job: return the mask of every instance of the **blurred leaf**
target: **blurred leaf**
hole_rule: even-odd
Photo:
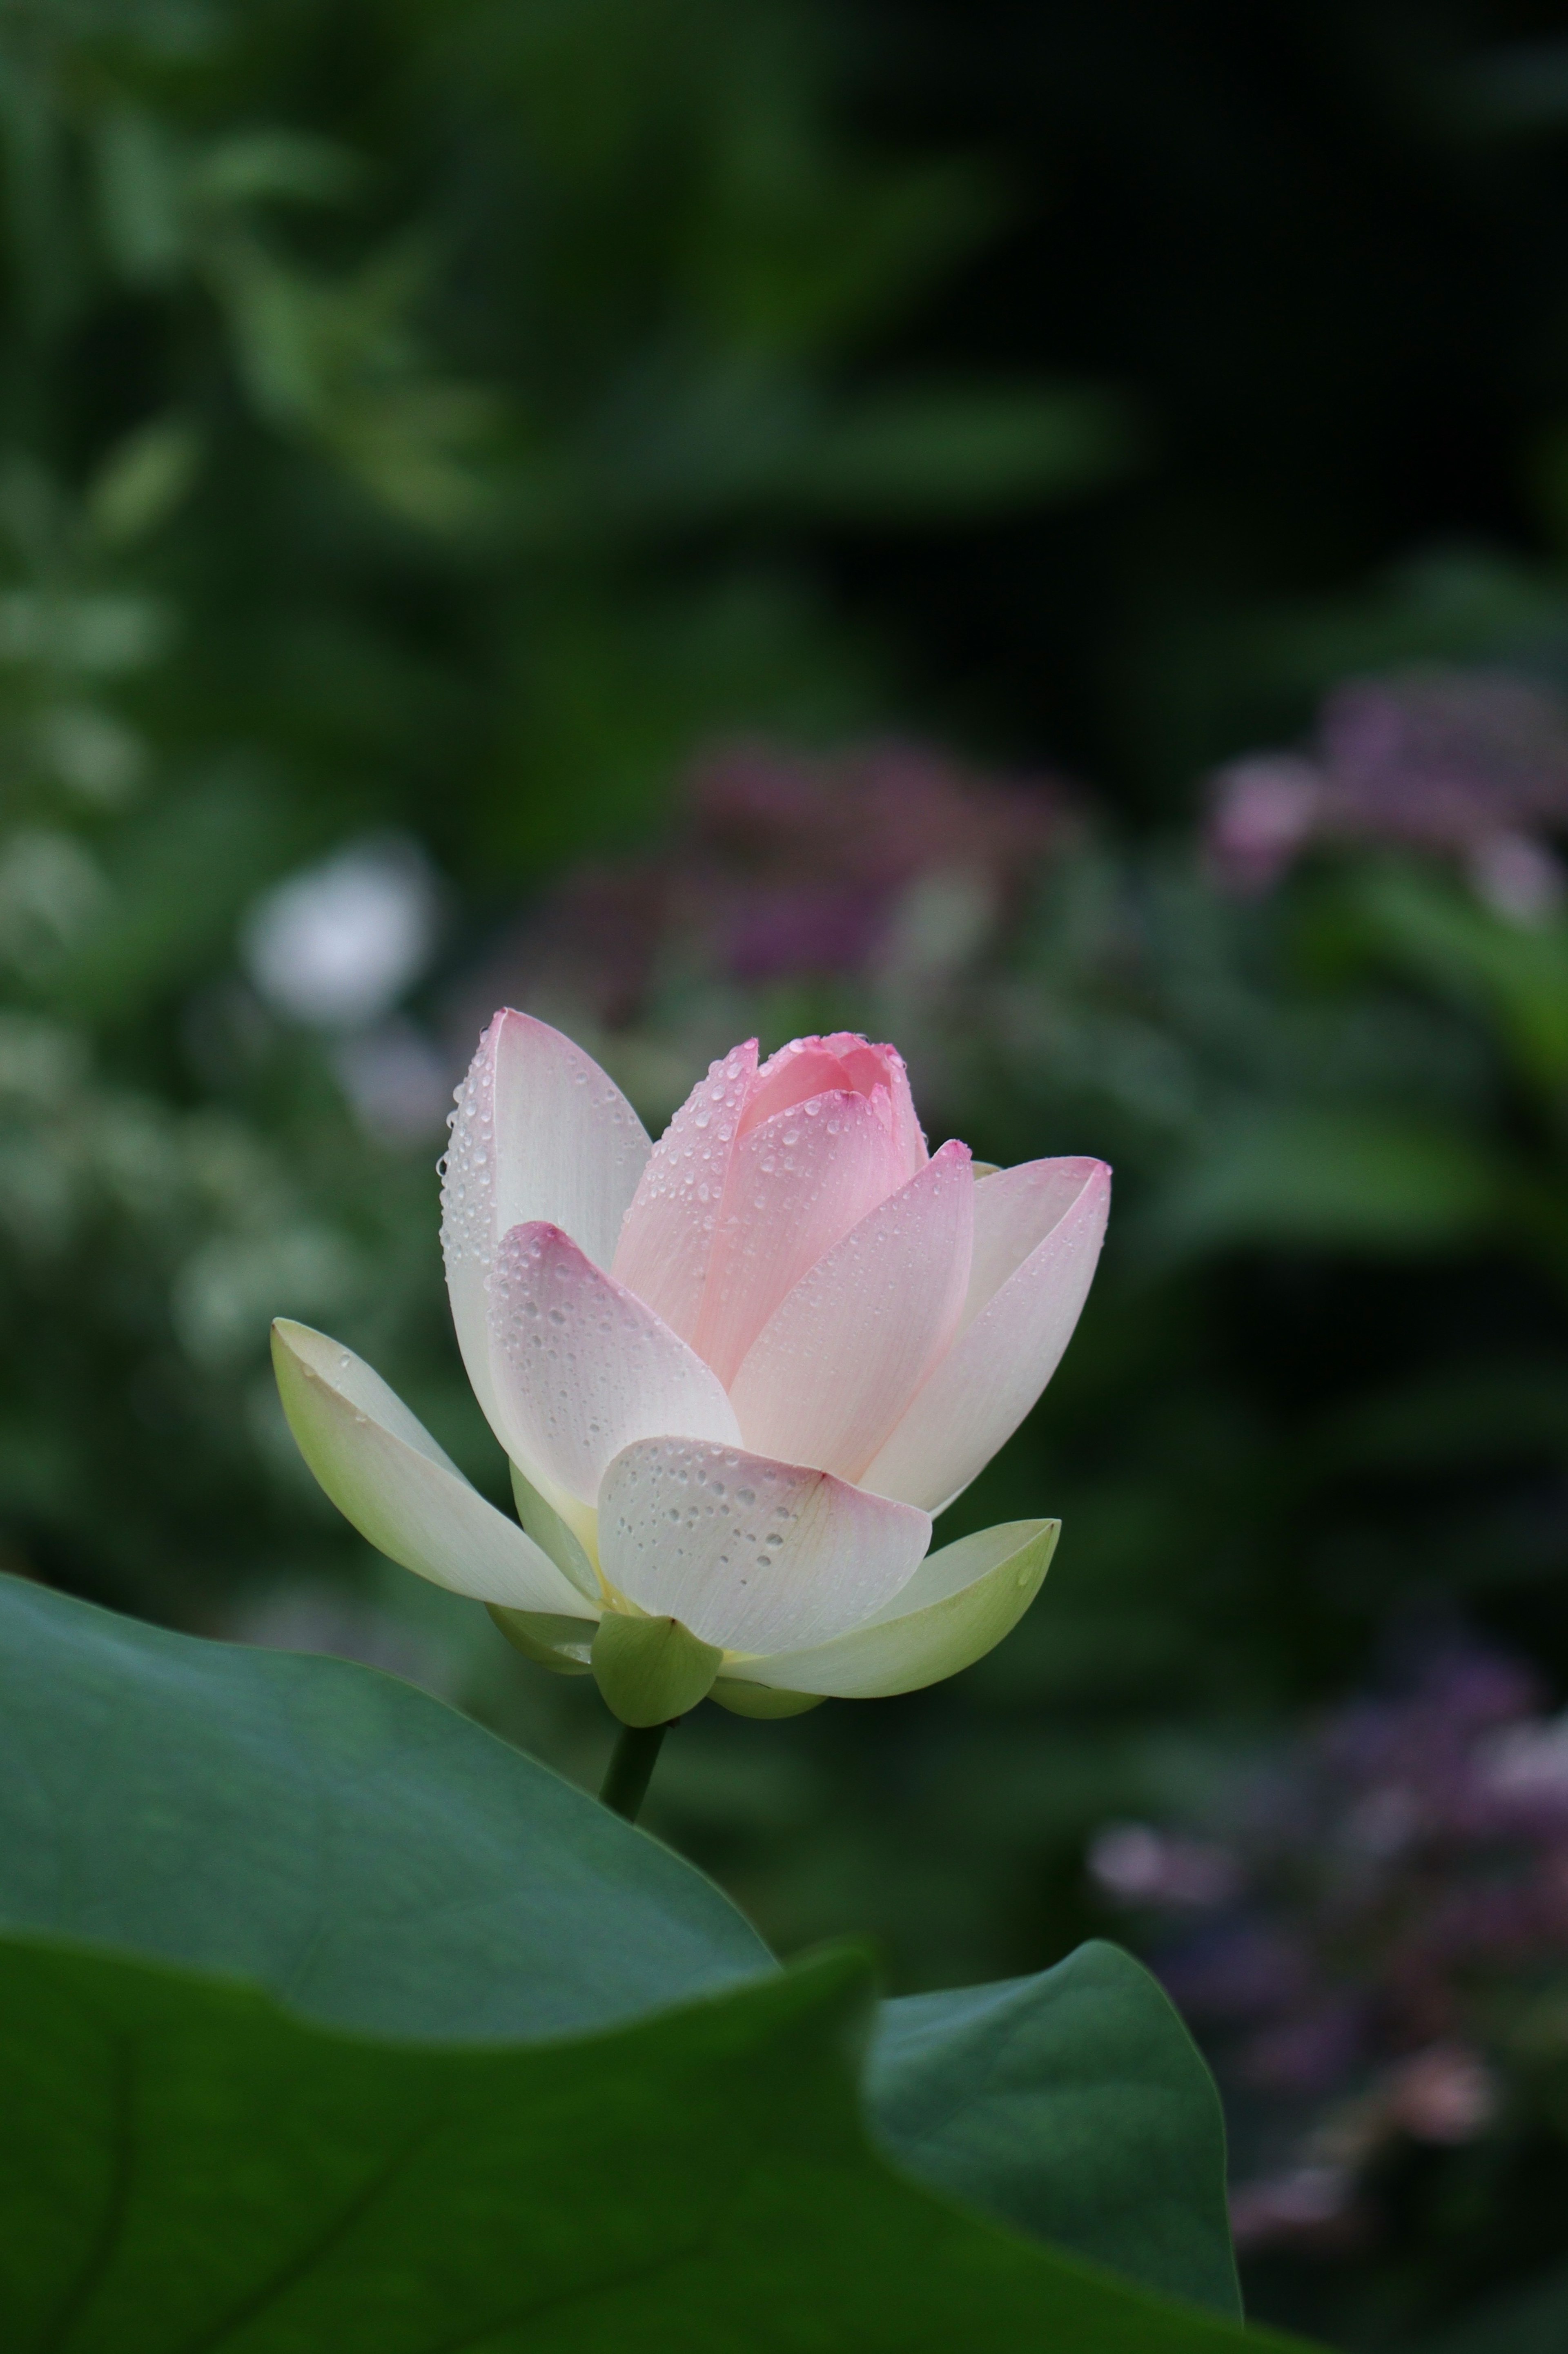
[[[515,617],[516,658],[507,682],[481,854],[523,874],[645,836],[674,799],[682,754],[707,730],[722,736],[766,726],[806,741],[864,728],[874,710],[861,646],[842,624],[813,657],[810,649],[824,617],[793,580],[758,573],[683,594],[668,590],[644,600],[626,597],[615,612],[575,584],[545,603],[525,605]]]
[[[307,2016],[369,2032],[482,2041],[582,2031],[772,1968],[771,1957],[738,1914],[698,1872],[542,1767],[412,1687],[344,1662],[207,1643],[129,1620],[0,1576],[0,1918],[7,1925],[235,1975],[273,1990]]]
[[[1451,1000],[1485,1008],[1499,1021],[1516,1062],[1533,1084],[1555,1092],[1568,1080],[1568,924],[1558,917],[1538,925],[1517,922],[1488,909],[1449,878],[1409,865],[1379,865],[1360,877],[1357,897],[1372,940],[1383,953]]]
[[[1568,43],[1560,38],[1503,41],[1467,60],[1461,73],[1455,76],[1447,95],[1456,119],[1481,132],[1510,133],[1555,129],[1568,117]]]
[[[96,143],[103,232],[108,250],[122,275],[132,284],[156,284],[172,279],[188,259],[189,244],[180,148],[163,124],[143,110],[124,104],[107,110],[97,125]]]
[[[263,199],[291,199],[306,203],[336,203],[355,195],[363,186],[367,173],[363,159],[340,143],[280,127],[227,137],[213,143],[191,170],[192,191],[211,204],[241,205]]]
[[[1155,1979],[1118,1947],[1092,1942],[1037,1977],[896,2000],[884,2007],[866,2086],[873,2117],[896,2156],[923,2181],[1148,2287],[1241,2317],[1226,2210],[1224,2130],[1216,2090],[1187,2031]]]
[[[181,794],[166,796],[139,818],[118,843],[110,895],[87,938],[48,976],[51,1002],[79,1014],[119,1023],[133,1017],[171,985],[193,979],[228,949],[239,911],[260,887],[286,864],[296,844],[297,819],[262,778],[238,763]]]
[[[693,293],[709,323],[748,350],[794,355],[858,349],[916,294],[999,226],[1006,210],[991,175],[971,162],[943,162],[874,173],[847,168],[800,136],[800,126],[781,127],[758,111],[736,123],[718,159],[714,208],[686,264]]]
[[[1347,1400],[1318,1436],[1320,1458],[1336,1469],[1435,1469],[1542,1458],[1568,1462],[1568,1380],[1560,1363],[1544,1357],[1514,1364],[1502,1360],[1419,1378],[1397,1391]]]
[[[283,263],[254,238],[228,237],[214,249],[213,281],[228,311],[247,388],[260,414],[275,428],[317,440],[378,500],[422,527],[442,529],[471,519],[483,505],[487,489],[480,465],[502,418],[501,402],[484,388],[441,378],[426,367],[409,323],[428,273],[428,257],[417,244],[402,244],[375,256],[351,277],[325,278]]]
[[[149,597],[111,592],[61,592],[27,588],[0,593],[0,663],[29,664],[73,682],[84,677],[109,678],[146,668],[166,650],[173,635],[174,619],[168,609]]]
[[[200,436],[189,421],[178,417],[161,417],[137,429],[111,451],[89,488],[86,504],[89,520],[105,545],[116,548],[127,546],[160,525],[185,496],[195,479],[202,455]]]
[[[855,1956],[827,1956],[758,1986],[593,2041],[474,2052],[364,2041],[302,2023],[250,1990],[101,1956],[16,1944],[0,1947],[6,2135],[0,2155],[1,2267],[17,2354],[69,2340],[84,2354],[172,2354],[194,2347],[440,2354],[450,2349],[731,2349],[1034,2354],[1043,2347],[1091,2354],[1199,2354],[1244,2342],[1239,2329],[1153,2298],[974,2221],[895,2178],[865,2144],[846,2051],[865,2020],[869,1977]]]
[[[1457,1130],[1426,1125],[1415,1118],[1363,1108],[1288,1105],[1246,1109],[1213,1123],[1198,1162],[1168,1184],[1154,1219],[1161,1236],[1186,1248],[1267,1244],[1398,1253],[1447,1248],[1477,1237],[1498,1216],[1504,1196],[1503,1179],[1484,1144]]]
[[[1364,592],[1275,612],[1239,624],[1229,651],[1232,662],[1277,694],[1318,695],[1345,676],[1425,662],[1533,660],[1568,647],[1568,591],[1554,574],[1482,546],[1457,546],[1439,549],[1393,568]]]
[[[1107,396],[1082,389],[932,385],[865,396],[828,421],[786,469],[779,488],[821,512],[851,518],[917,523],[1050,499],[1097,486],[1129,464],[1137,447],[1126,408]]]

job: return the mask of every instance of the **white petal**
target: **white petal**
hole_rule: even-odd
[[[663,1433],[733,1443],[740,1435],[728,1398],[714,1373],[646,1304],[595,1266],[558,1226],[535,1222],[513,1228],[501,1244],[490,1291],[491,1364],[502,1441],[530,1479],[540,1473],[582,1504],[594,1504],[605,1467],[632,1440]]]
[[[509,1008],[496,1014],[481,1041],[459,1097],[442,1175],[442,1239],[452,1311],[466,1370],[485,1414],[499,1433],[485,1323],[485,1290],[500,1237],[517,1224],[543,1220],[564,1229],[596,1265],[609,1266],[627,1205],[634,1194],[651,1148],[641,1122],[607,1075],[561,1032]]]
[[[757,1073],[758,1042],[750,1040],[711,1066],[652,1149],[625,1217],[610,1268],[615,1278],[650,1305],[669,1328],[687,1341],[694,1334],[702,1306],[724,1187],[748,1090]]]
[[[971,1481],[1022,1420],[1053,1374],[1077,1322],[1097,1261],[1108,1213],[1110,1172],[1101,1162],[1088,1162],[1078,1190],[1047,1233],[1000,1287],[936,1364],[893,1433],[861,1476],[871,1490],[939,1511]],[[982,1198],[1001,1176],[986,1179],[977,1191]]]
[[[1037,1594],[1054,1549],[1061,1523],[1037,1521],[1006,1524],[974,1534],[928,1555],[901,1592],[866,1624],[832,1642],[725,1668],[726,1681],[805,1693],[853,1698],[884,1697],[921,1688],[961,1670],[989,1651],[1010,1632]]]
[[[928,1516],[871,1496],[827,1474],[713,1444],[652,1437],[626,1448],[609,1468],[599,1497],[600,1562],[610,1584],[649,1613],[674,1617],[705,1642],[752,1654],[822,1642],[862,1624],[906,1585],[929,1540]]]
[[[814,1465],[856,1480],[893,1428],[955,1328],[966,1293],[970,1260],[974,1189],[967,1147],[955,1142],[945,1145],[916,1176],[867,1215],[797,1283],[751,1348],[730,1387],[746,1445],[781,1459]]]
[[[583,1598],[535,1543],[470,1486],[411,1413],[372,1369],[339,1343],[301,1324],[281,1320],[273,1325],[273,1359],[285,1413],[302,1456],[330,1499],[367,1541],[401,1565],[458,1593],[513,1608],[575,1617],[586,1615]]]

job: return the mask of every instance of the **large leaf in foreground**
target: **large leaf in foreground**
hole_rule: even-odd
[[[347,1663],[206,1642],[132,1622],[8,1577],[0,1577],[0,1922],[235,1974],[270,1988],[308,2016],[388,2034],[514,2040],[592,2029],[771,1967],[771,1956],[742,1917],[700,1873],[546,1769],[438,1702],[392,1679]]]
[[[703,1876],[553,1776],[424,1694],[360,1667],[217,1645],[154,1629],[13,1580],[0,1579],[0,1921],[239,1975],[309,2017],[387,2035],[522,2040],[606,2025],[771,1967],[761,1944]],[[888,2004],[870,2084],[878,2126],[892,2154],[930,2186],[1151,2286],[1233,2309],[1214,2094],[1183,2031],[1137,1965],[1102,1946],[1037,1979]]]
[[[1220,2354],[1243,2339],[1233,2325],[1157,2301],[953,2211],[895,2176],[864,2141],[848,2054],[870,1998],[864,1965],[842,1954],[608,2035],[514,2050],[376,2043],[295,2020],[255,1991],[106,1955],[16,1941],[0,1945],[0,2301],[14,2354]]]
[[[1226,2214],[1224,2124],[1213,2080],[1179,2017],[1150,1975],[1121,1950],[1099,1941],[1082,1946],[1054,1968],[1027,1978],[893,2001],[884,2007],[866,2086],[874,2121],[900,2160],[934,2187],[1151,2287],[1239,2316],[1240,2303]]]

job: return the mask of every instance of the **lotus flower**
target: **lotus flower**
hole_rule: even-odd
[[[1054,1371],[1084,1303],[1104,1232],[1110,1172],[1095,1160],[1047,1160],[978,1174],[961,1142],[928,1153],[898,1054],[850,1034],[797,1040],[760,1065],[755,1041],[716,1061],[655,1146],[610,1078],[567,1037],[529,1015],[504,1010],[486,1030],[458,1099],[443,1182],[443,1246],[456,1331],[474,1392],[512,1463],[520,1526],[479,1495],[373,1370],[338,1344],[293,1322],[273,1328],[283,1405],[305,1458],[330,1497],[370,1542],[408,1569],[485,1603],[520,1649],[563,1672],[593,1670],[610,1706],[630,1725],[666,1722],[708,1693],[742,1715],[789,1715],[829,1695],[871,1698],[922,1687],[970,1663],[1007,1634],[1041,1585],[1059,1524],[1011,1522],[928,1553],[932,1517],[964,1489],[1016,1426]]]

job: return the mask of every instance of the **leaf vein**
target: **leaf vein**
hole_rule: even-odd
[[[309,2243],[281,2264],[210,2326],[186,2343],[182,2354],[207,2354],[289,2294],[341,2245],[372,2208],[433,2137],[441,2120],[429,2117],[351,2196]]]
[[[62,2354],[106,2276],[124,2232],[134,2167],[135,2146],[132,2126],[136,2087],[135,2041],[116,2033],[111,2041],[111,2087],[109,2137],[111,2153],[111,2172],[102,2211],[88,2258],[54,2321],[39,2342],[38,2354]]]

